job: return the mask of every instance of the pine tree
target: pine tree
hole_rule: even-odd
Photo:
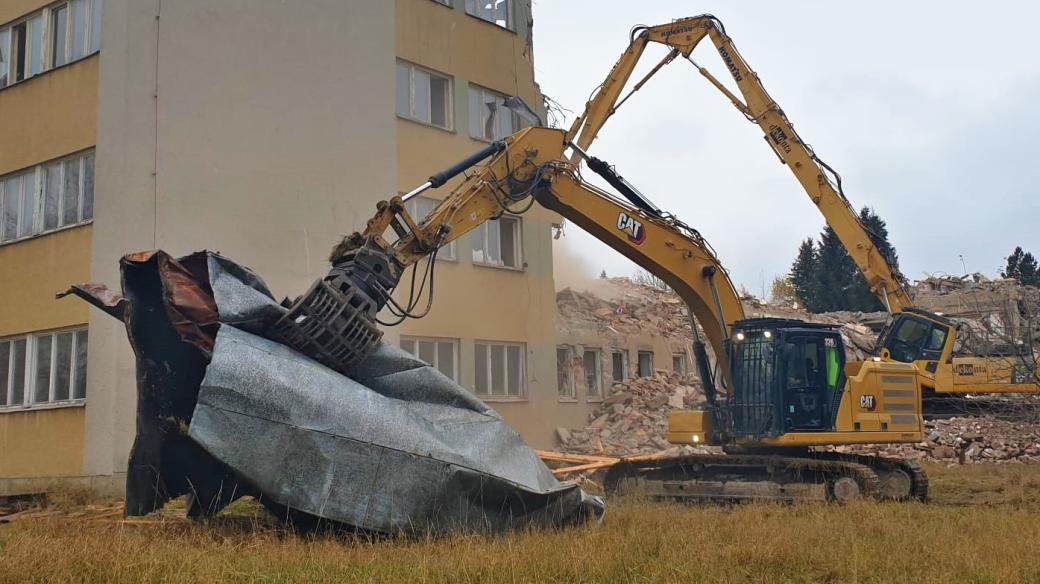
[[[812,312],[823,312],[841,310],[874,311],[883,309],[881,302],[869,289],[863,276],[835,232],[828,226],[822,231],[818,245],[810,237],[800,245],[797,258],[792,268],[791,279],[798,295],[803,301],[807,309]],[[896,251],[889,241],[887,227],[884,221],[869,208],[865,207],[859,212],[859,218],[875,247],[886,259],[899,281],[904,280],[899,271]]]
[[[1025,285],[1040,286],[1040,268],[1034,256],[1029,252],[1024,252],[1021,246],[1017,246],[1013,252],[1007,257],[1005,270],[1001,273],[1003,278],[1015,278],[1020,284]]]
[[[807,310],[814,311],[818,295],[816,274],[817,270],[817,250],[812,238],[808,238],[800,245],[797,257],[790,271],[790,279],[796,295]]]
[[[817,300],[815,308],[809,308],[813,312],[824,312],[850,309],[849,295],[854,279],[855,266],[836,233],[828,225],[821,234],[818,250],[818,265],[816,274]]]

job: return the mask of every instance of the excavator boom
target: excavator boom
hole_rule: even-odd
[[[568,132],[568,140],[583,150],[587,150],[605,123],[631,94],[621,96],[647,45],[654,42],[672,49],[665,58],[632,88],[636,92],[664,65],[679,57],[689,60],[712,85],[722,92],[739,112],[762,129],[766,141],[782,162],[790,168],[813,202],[817,206],[848,251],[872,290],[889,312],[896,313],[914,305],[903,285],[901,276],[879,250],[841,190],[840,176],[817,156],[809,144],[802,140],[782,110],[766,91],[759,78],[739,53],[719,20],[709,14],[651,27],[636,27],[628,47]],[[713,44],[738,88],[743,99],[733,93],[706,69],[692,60],[693,49],[706,37]]]

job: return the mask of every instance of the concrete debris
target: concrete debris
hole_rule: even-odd
[[[921,307],[945,315],[962,326],[957,338],[961,344],[958,353],[978,355],[1016,353],[1015,348],[1032,343],[1040,343],[1040,289],[1032,286],[1021,286],[1013,279],[988,279],[980,274],[962,277],[932,276],[916,283],[911,291],[916,303]]]
[[[928,421],[925,425],[925,441],[913,444],[839,446],[827,449],[833,451],[871,454],[948,462],[977,463],[1038,462],[1040,458],[1040,424],[1033,422],[1013,422],[990,416],[958,417]]]
[[[716,450],[706,447],[677,447],[669,444],[665,439],[668,413],[675,410],[704,406],[704,397],[700,383],[695,377],[678,375],[670,372],[657,372],[652,377],[636,378],[614,385],[613,393],[608,397],[591,413],[589,423],[583,430],[570,430],[568,440],[562,442],[561,450],[568,453],[616,456],[639,454],[649,454],[671,449],[678,453],[712,452]]]

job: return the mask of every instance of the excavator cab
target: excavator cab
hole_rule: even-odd
[[[845,359],[842,339],[835,327],[799,321],[767,318],[747,320],[735,323],[729,347],[733,386],[715,402],[716,427],[728,438],[754,441],[793,432],[834,431],[837,408],[845,381],[844,372]]]
[[[879,336],[875,351],[876,356],[906,363],[912,363],[918,361],[930,361],[929,371],[934,373],[937,365],[947,353],[946,345],[954,339],[955,328],[952,322],[940,316],[923,310],[908,308],[892,317]]]

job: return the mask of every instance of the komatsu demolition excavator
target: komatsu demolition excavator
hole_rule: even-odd
[[[875,356],[884,361],[911,363],[919,370],[925,392],[939,394],[991,393],[1040,393],[1037,357],[1029,344],[1012,342],[1005,354],[982,356],[959,355],[958,329],[955,323],[939,314],[915,307],[901,276],[879,250],[843,193],[840,175],[818,157],[810,145],[802,140],[783,111],[767,92],[760,79],[737,50],[721,22],[712,15],[702,15],[652,27],[641,26],[633,29],[630,44],[586,106],[584,113],[573,122],[568,135],[575,145],[569,158],[574,163],[584,155],[604,124],[624,102],[664,66],[679,57],[686,59],[750,121],[760,126],[766,142],[782,163],[788,166],[859,268],[872,292],[876,294],[891,316],[876,345]],[[693,60],[692,52],[705,37],[710,40],[742,95],[743,101],[706,69]],[[622,93],[645,49],[652,42],[672,49],[623,98]]]
[[[432,300],[436,251],[487,221],[528,210],[535,202],[563,216],[667,283],[687,303],[695,335],[699,322],[716,361],[713,367],[703,340],[698,337],[693,350],[705,390],[707,408],[674,413],[669,423],[670,442],[724,446],[730,454],[684,456],[618,464],[607,474],[610,489],[625,488],[635,482],[653,494],[664,497],[720,499],[847,500],[858,497],[925,499],[928,479],[915,463],[902,460],[811,451],[811,447],[865,443],[914,443],[922,440],[921,375],[912,364],[876,360],[846,365],[842,337],[834,327],[791,320],[746,318],[736,290],[710,246],[697,231],[654,205],[601,160],[586,156],[563,130],[532,126],[494,143],[430,179],[407,194],[381,202],[364,230],[345,237],[331,252],[332,271],[295,302],[273,331],[282,341],[342,373],[358,366],[380,340],[376,314],[385,308],[399,320],[427,311]],[[472,172],[424,217],[412,217],[405,208],[408,200],[472,168]],[[564,155],[572,148],[623,197],[592,186],[581,179],[578,167]],[[400,303],[391,295],[410,266],[412,290]],[[428,279],[426,310],[416,310]],[[426,266],[416,294],[418,266],[425,257]],[[397,235],[392,243],[383,236],[390,229]]]

